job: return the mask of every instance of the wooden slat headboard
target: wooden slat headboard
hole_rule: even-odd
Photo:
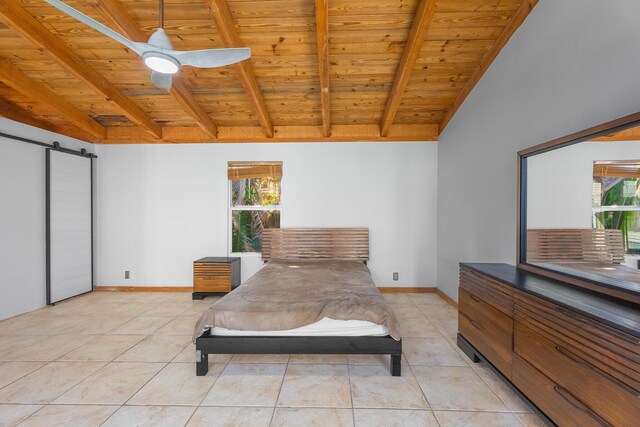
[[[369,257],[369,228],[282,228],[278,229],[263,229],[262,259],[266,261],[273,259],[312,259],[345,260],[367,261]]]
[[[527,231],[527,262],[597,262],[615,264],[621,264],[624,260],[625,252],[621,230],[587,229],[532,229]]]

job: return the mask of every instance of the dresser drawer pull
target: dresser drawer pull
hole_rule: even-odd
[[[480,303],[484,302],[482,300],[471,293],[469,293],[471,299],[476,302]]]
[[[586,413],[588,415],[601,425],[605,427],[612,427],[612,425],[606,421],[572,395],[571,393],[562,387],[557,385],[553,386],[554,391],[562,397],[566,401],[571,405],[582,412]]]
[[[466,314],[462,312],[459,313],[459,314],[466,318],[473,327],[479,330],[483,330],[484,328],[476,321],[472,319]]]
[[[640,394],[632,388],[606,372],[602,371],[585,361],[583,359],[569,351],[559,346],[555,346],[555,350],[563,356],[568,359],[586,369],[590,370],[598,375],[603,376],[610,381],[614,383],[628,392],[637,398],[640,398]]]

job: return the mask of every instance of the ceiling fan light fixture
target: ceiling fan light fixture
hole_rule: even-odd
[[[176,74],[179,70],[180,64],[175,59],[170,56],[161,53],[155,52],[149,52],[145,54],[144,53],[143,58],[146,66],[151,69],[157,72],[165,74]]]

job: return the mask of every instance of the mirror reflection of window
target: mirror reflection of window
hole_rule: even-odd
[[[601,229],[620,230],[622,235],[625,250],[625,254],[640,254],[640,194],[639,190],[640,172],[640,160],[627,160],[623,161],[595,161],[593,169],[593,228]]]

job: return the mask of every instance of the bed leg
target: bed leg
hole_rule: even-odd
[[[207,353],[203,353],[202,350],[196,350],[196,375],[199,376],[204,376],[207,374],[208,370],[208,355]]]
[[[401,355],[393,355],[392,353],[391,358],[390,365],[391,375],[394,376],[401,376]]]

